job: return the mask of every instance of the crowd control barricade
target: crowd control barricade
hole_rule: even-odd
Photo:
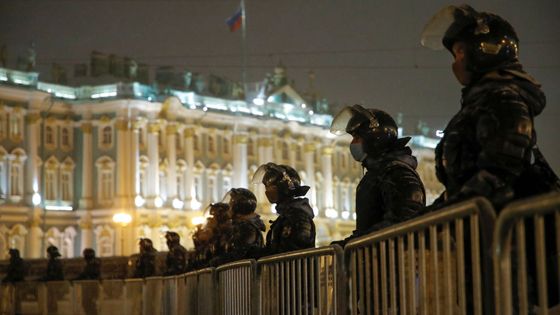
[[[219,292],[219,310],[218,314],[227,315],[259,315],[259,288],[256,273],[256,261],[251,259],[234,262],[220,266],[216,269]]]
[[[143,294],[143,314],[161,314],[162,304],[163,277],[149,277],[145,279]]]
[[[215,268],[207,268],[196,271],[197,277],[197,315],[215,315],[216,313],[217,301],[215,275]]]
[[[398,224],[350,241],[345,247],[345,259],[349,281],[351,314],[476,314],[492,314],[491,257],[490,253],[491,239],[495,221],[495,214],[489,202],[482,198],[477,198],[429,213],[421,217]]]
[[[303,314],[307,315],[324,314],[346,314],[346,280],[343,265],[343,250],[337,245],[333,246],[295,251],[262,258],[257,263],[257,268],[260,279],[261,303],[260,307],[262,314]]]
[[[124,314],[131,315],[142,315],[144,301],[143,297],[144,279],[140,278],[136,278],[132,279],[124,279],[125,287],[125,291],[123,307],[124,307]],[[150,303],[148,299],[146,302]]]
[[[45,303],[40,303],[42,314],[49,314],[72,315],[75,309],[74,304],[75,299],[73,287],[70,281],[50,281],[39,285],[39,301],[45,301]]]
[[[98,314],[100,303],[100,282],[96,280],[82,280],[80,281],[75,281],[71,284],[73,284],[74,297],[74,314],[79,315],[83,315]]]
[[[168,276],[163,278],[163,296],[162,315],[173,315],[177,314],[177,276]]]
[[[560,266],[559,262],[560,248],[560,194],[556,192],[512,203],[501,211],[497,221],[494,237],[493,254],[495,272],[494,276],[496,307],[496,314],[560,314],[559,304],[560,298]]]
[[[184,292],[186,293],[179,295],[181,296],[180,301],[180,307],[186,310],[183,314],[187,314],[189,315],[194,314],[198,314],[198,306],[197,308],[198,300],[197,302],[198,296],[198,273],[195,271],[188,273],[184,275]]]

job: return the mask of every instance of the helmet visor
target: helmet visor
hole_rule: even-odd
[[[222,200],[221,203],[228,204],[229,204],[232,199],[232,190],[229,190],[225,195]]]
[[[257,186],[261,184],[264,177],[270,168],[268,165],[269,164],[264,164],[260,166],[259,167],[255,172],[251,180],[251,184]]]
[[[337,135],[342,135],[346,133],[347,133],[347,129],[348,123],[352,117],[353,117],[355,112],[352,107],[348,106],[346,106],[343,110],[338,113],[334,118],[331,125],[330,130],[331,133]]]
[[[441,9],[433,16],[431,18],[425,26],[421,34],[421,45],[428,48],[435,50],[441,50],[445,48],[442,42],[443,38],[447,31],[450,27],[455,21],[455,14],[460,8],[456,6],[451,5],[445,7]]]

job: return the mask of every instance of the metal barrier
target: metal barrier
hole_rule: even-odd
[[[262,314],[346,314],[346,279],[343,264],[343,251],[338,245],[333,246],[296,251],[262,258],[257,262],[258,272],[260,276],[261,290],[260,307]]]
[[[256,315],[260,314],[259,305],[259,286],[257,276],[256,260],[244,260],[223,265],[216,269],[218,281],[220,308],[218,313],[225,315]]]
[[[495,219],[495,215],[489,202],[481,197],[430,213],[418,218],[395,225],[349,242],[345,248],[347,270],[349,277],[351,314],[483,314],[492,314],[491,287],[491,262],[489,252]],[[467,260],[472,264],[464,264]]]
[[[197,314],[202,315],[212,315],[216,314],[216,285],[215,268],[206,268],[196,272],[197,278]]]
[[[495,272],[494,276],[496,307],[496,314],[528,314],[534,312],[540,314],[549,314],[550,299],[559,302],[560,265],[558,261],[560,253],[560,193],[552,193],[520,201],[511,204],[502,210],[498,219],[494,235],[493,254]],[[515,242],[515,247],[512,246],[512,238]],[[514,287],[516,295],[511,294]],[[557,306],[555,312],[560,313]],[[512,269],[512,259],[515,264]],[[557,291],[551,294],[553,290]]]

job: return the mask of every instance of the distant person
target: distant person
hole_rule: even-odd
[[[513,199],[558,189],[558,179],[538,149],[534,120],[544,109],[546,100],[538,82],[524,70],[518,58],[519,40],[514,28],[507,21],[495,14],[477,11],[467,5],[445,7],[432,17],[424,29],[421,42],[424,46],[435,49],[447,49],[453,56],[452,70],[458,82],[464,86],[459,111],[452,117],[444,131],[444,135],[435,150],[436,176],[445,187],[444,193],[435,201],[433,205],[444,205],[476,196],[487,197],[498,210]]]
[[[19,250],[13,248],[9,250],[10,259],[9,264],[7,270],[6,275],[2,281],[2,283],[13,283],[23,281],[25,276],[26,270],[25,262],[20,256]]]
[[[259,167],[255,173],[252,180],[252,184],[264,184],[265,188],[265,193],[270,203],[276,204],[275,208],[278,215],[277,219],[271,222],[270,229],[266,236],[266,245],[264,249],[260,250],[256,256],[263,256],[309,248],[313,248],[315,245],[316,229],[313,220],[314,214],[308,199],[303,197],[309,189],[309,186],[301,185],[301,180],[296,170],[289,166],[272,163],[267,163]]]
[[[153,242],[148,238],[141,238],[139,242],[139,249],[140,253],[136,261],[135,267],[133,275],[134,278],[144,278],[149,277],[156,276],[156,258],[157,250],[153,246]]]
[[[96,257],[95,249],[87,248],[83,250],[83,256],[86,264],[82,272],[76,280],[99,280],[101,277],[101,260]]]
[[[180,237],[178,233],[172,231],[168,231],[165,236],[167,244],[169,251],[167,255],[166,262],[167,270],[165,275],[178,275],[186,272],[189,261],[188,257],[189,257],[187,250],[180,244]]]
[[[210,216],[207,220],[206,227],[210,236],[209,243],[210,259],[223,255],[229,250],[229,240],[231,236],[232,230],[231,213],[229,203],[218,202],[220,203],[214,203],[209,206],[209,212]]]
[[[334,242],[343,246],[351,239],[392,225],[412,218],[422,213],[425,206],[425,192],[423,184],[416,170],[417,161],[407,144],[411,137],[398,138],[397,125],[391,116],[385,112],[377,109],[366,109],[360,105],[346,106],[339,112],[334,119],[331,126],[331,132],[337,135],[348,133],[353,137],[349,149],[352,157],[366,169],[366,173],[362,178],[356,189],[356,230],[345,240]]]
[[[51,245],[47,248],[48,260],[46,274],[42,279],[44,281],[60,281],[64,280],[64,275],[62,263],[59,258],[61,255],[59,252],[57,246]]]

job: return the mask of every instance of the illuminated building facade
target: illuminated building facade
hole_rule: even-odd
[[[361,166],[353,161],[348,150],[350,136],[335,138],[327,131],[333,117],[326,113],[324,101],[307,104],[309,99],[300,95],[285,79],[285,69],[277,68],[271,81],[257,89],[252,102],[208,96],[192,91],[168,89],[162,92],[154,87],[133,82],[94,86],[73,87],[39,82],[37,73],[0,69],[0,259],[6,259],[9,247],[17,247],[25,258],[41,258],[48,243],[57,246],[65,258],[79,256],[84,248],[93,247],[100,256],[127,255],[137,252],[137,240],[141,237],[151,238],[157,250],[166,250],[164,231],[171,230],[178,231],[186,248],[192,247],[191,234],[195,225],[204,222],[204,210],[208,204],[219,201],[231,187],[248,187],[256,192],[259,202],[259,211],[265,222],[274,217],[273,209],[264,196],[262,185],[252,186],[249,180],[259,165],[268,162],[287,164],[297,169],[304,183],[312,188],[307,195],[316,211],[317,243],[323,245],[347,235],[353,230],[355,189],[362,175]],[[419,159],[420,169],[431,201],[441,190],[433,171],[433,148],[437,140],[421,136],[413,138],[412,147]],[[120,225],[112,221],[115,213],[128,213],[132,219],[130,223]]]

